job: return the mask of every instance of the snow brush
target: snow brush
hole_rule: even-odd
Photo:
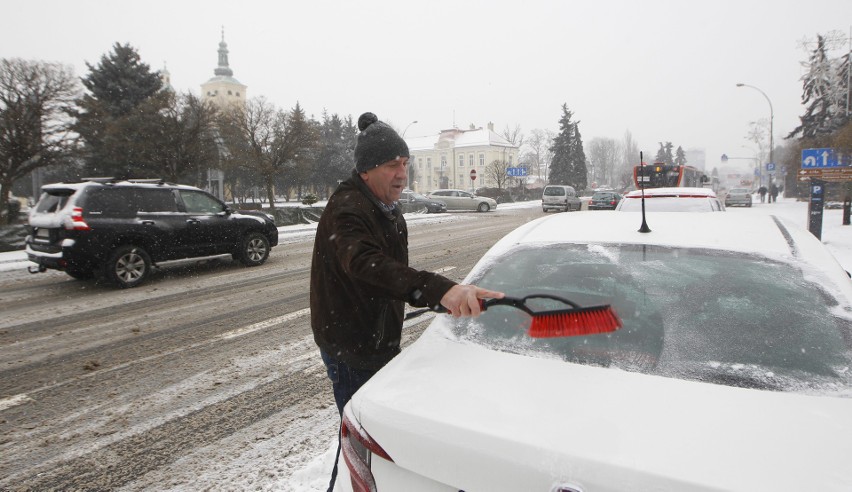
[[[621,320],[610,305],[602,305],[583,307],[567,299],[558,296],[543,294],[534,294],[522,298],[508,297],[484,300],[480,299],[480,309],[485,312],[489,307],[503,305],[520,309],[531,316],[531,323],[527,334],[533,338],[547,338],[580,336],[612,332],[620,329],[623,325]],[[570,307],[562,309],[550,310],[534,310],[527,305],[527,301],[533,299],[549,299],[558,301]],[[405,320],[412,319],[426,312],[432,311],[438,313],[451,313],[445,308],[439,305],[435,308],[426,308],[410,312],[405,316]]]

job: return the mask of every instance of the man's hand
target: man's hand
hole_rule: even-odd
[[[489,298],[503,298],[505,293],[480,288],[474,285],[465,285],[457,284],[450,289],[442,298],[440,302],[454,317],[469,316],[475,317],[481,315],[481,310],[479,300]]]

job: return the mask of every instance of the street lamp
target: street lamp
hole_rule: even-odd
[[[741,83],[737,83],[736,86],[739,87],[748,87],[756,90],[762,94],[768,102],[770,109],[770,136],[769,159],[769,163],[774,163],[773,157],[774,137],[773,129],[774,119],[774,112],[771,101],[767,95],[760,89],[754,86]],[[769,180],[770,186],[772,183],[772,174],[769,174]]]
[[[412,125],[418,123],[418,121],[416,120],[414,120],[406,126],[402,134],[403,139],[408,128]]]

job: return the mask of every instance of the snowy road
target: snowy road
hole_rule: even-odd
[[[282,234],[282,243],[261,268],[245,268],[227,259],[173,264],[156,272],[147,283],[135,289],[119,290],[91,281],[76,281],[57,271],[32,276],[8,254],[1,258],[7,266],[0,275],[0,490],[90,489],[109,490],[320,490],[330,468],[321,464],[336,435],[337,415],[330,389],[309,329],[308,280],[312,233]],[[442,272],[459,281],[491,244],[514,227],[541,214],[537,206],[480,214],[462,214],[410,219],[411,265]],[[408,344],[426,325],[426,316],[406,330]]]
[[[134,491],[151,490],[267,490],[303,492],[325,490],[336,433],[337,413],[309,328],[307,285],[312,233],[282,230],[282,242],[263,267],[246,269],[228,260],[176,264],[161,270],[140,288],[121,291],[91,282],[76,281],[58,272],[30,276],[19,254],[0,254],[0,431],[0,490],[90,489]],[[542,214],[537,204],[519,208],[503,207],[496,213],[417,217],[410,220],[412,265],[441,272],[454,279],[461,279],[492,242],[514,227]],[[852,269],[852,227],[841,227],[841,211],[827,210],[822,239],[848,270]],[[759,204],[749,209],[728,209],[728,214],[775,213],[805,226],[808,204],[783,200],[776,204]],[[405,330],[408,344],[427,324],[422,322]]]

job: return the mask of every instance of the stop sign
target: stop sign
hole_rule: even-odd
[[[476,174],[477,174],[475,169],[470,171],[470,178],[471,180],[475,180],[476,178]]]

